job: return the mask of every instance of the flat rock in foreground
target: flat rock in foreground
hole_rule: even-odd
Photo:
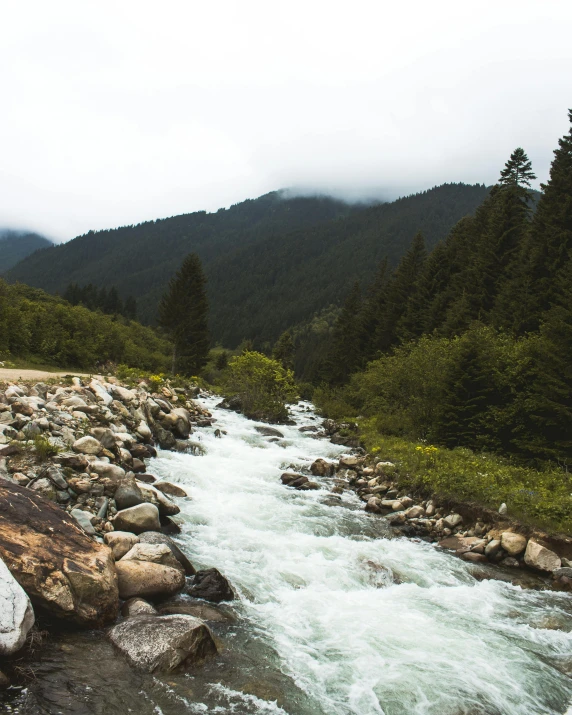
[[[109,630],[110,641],[126,656],[133,666],[146,672],[169,672],[182,665],[193,665],[207,656],[218,652],[209,629],[201,620],[188,615],[175,615],[157,616],[133,616]]]
[[[119,606],[117,580],[112,553],[109,548],[90,539],[72,518],[55,505],[35,492],[0,478],[0,555],[12,574],[31,599],[32,603],[55,617],[91,627],[99,626],[116,618]]]

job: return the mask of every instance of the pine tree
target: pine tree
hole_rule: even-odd
[[[344,384],[359,365],[361,360],[360,345],[360,339],[362,335],[360,320],[361,304],[361,294],[359,284],[356,282],[349,293],[334,326],[331,343],[324,370],[329,382],[337,385]]]
[[[572,253],[555,280],[554,304],[543,316],[539,335],[531,338],[531,360],[526,367],[526,373],[521,381],[523,394],[520,399],[522,426],[516,435],[515,441],[521,452],[527,456],[539,455],[544,458],[570,463],[572,459]]]
[[[207,362],[210,342],[208,326],[208,305],[205,287],[206,281],[198,255],[193,252],[185,258],[180,268],[170,282],[167,292],[163,295],[159,307],[159,324],[169,333],[174,345],[172,371],[188,375],[196,375]]]
[[[536,175],[533,173],[531,163],[523,148],[520,147],[514,150],[501,173],[499,181],[499,186],[519,189],[529,196],[530,194],[526,188],[530,189],[532,180],[536,179]]]
[[[124,310],[124,315],[129,319],[133,320],[137,320],[137,304],[136,300],[133,296],[129,296],[125,301]]]
[[[407,304],[415,294],[418,282],[421,277],[427,254],[423,237],[421,233],[417,233],[409,249],[403,257],[396,269],[389,283],[387,290],[387,300],[384,308],[384,312],[375,337],[375,348],[381,351],[385,352],[398,342],[398,325],[407,308]]]
[[[290,331],[284,331],[275,344],[272,353],[272,357],[276,360],[281,363],[284,368],[292,370],[293,368],[295,352],[295,345]]]
[[[457,355],[446,378],[445,392],[436,423],[434,436],[436,440],[449,447],[465,446],[476,449],[491,441],[490,429],[487,425],[486,415],[491,406],[499,403],[500,399],[495,383],[493,373],[482,348],[478,325],[472,330],[468,331],[459,342]]]
[[[376,345],[375,338],[384,315],[387,298],[387,290],[390,279],[389,266],[387,256],[380,263],[376,274],[363,303],[361,314],[361,333],[360,342],[362,357],[362,366],[376,356]]]
[[[572,110],[569,110],[570,129],[567,135],[559,140],[559,147],[555,150],[548,183],[542,186],[543,190],[524,245],[518,268],[510,284],[505,290],[503,302],[505,316],[512,316],[511,326],[516,333],[522,333],[538,329],[542,315],[550,308],[555,296],[555,277],[568,259],[568,253],[572,248]]]

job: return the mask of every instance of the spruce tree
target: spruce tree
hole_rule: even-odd
[[[568,259],[568,253],[572,248],[572,110],[569,110],[570,129],[567,135],[559,140],[559,147],[555,150],[548,183],[542,186],[542,193],[527,236],[517,270],[510,284],[506,289],[503,303],[505,316],[511,316],[511,326],[516,333],[522,333],[538,329],[542,315],[549,309],[555,298],[555,278]]]
[[[407,308],[407,304],[415,294],[418,282],[422,274],[426,258],[426,251],[424,239],[421,233],[417,233],[414,238],[410,247],[401,260],[395,271],[387,288],[387,299],[384,307],[384,311],[375,338],[375,346],[379,351],[385,352],[398,342],[398,325]]]
[[[358,367],[361,361],[360,340],[362,335],[360,318],[361,308],[361,294],[359,285],[356,281],[349,293],[333,328],[331,342],[324,369],[324,373],[330,383],[336,385],[344,384]]]
[[[294,342],[290,331],[284,331],[275,344],[272,353],[272,357],[276,360],[281,363],[284,368],[292,370],[294,362],[295,350]]]
[[[478,326],[467,332],[458,343],[457,352],[446,378],[444,394],[434,429],[434,438],[449,448],[464,446],[476,449],[485,445],[489,446],[493,437],[486,416],[491,407],[499,403],[500,399],[495,383],[494,375],[483,349]]]
[[[205,286],[206,282],[199,257],[193,252],[185,258],[180,268],[170,281],[167,292],[163,295],[159,307],[159,323],[167,332],[174,344],[172,372],[195,376],[207,362],[210,342],[208,326],[208,305]]]
[[[527,188],[530,189],[532,180],[536,179],[536,175],[533,173],[531,163],[523,148],[518,147],[511,155],[500,175],[499,186],[510,188],[516,188],[528,195]]]
[[[361,364],[364,366],[369,361],[376,357],[376,336],[385,313],[387,298],[387,290],[390,279],[390,273],[387,256],[380,263],[373,281],[363,302],[361,313],[361,331],[360,344],[362,356]]]

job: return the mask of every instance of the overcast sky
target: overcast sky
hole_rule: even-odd
[[[282,187],[302,187],[354,197],[367,196],[393,197],[449,181],[493,183],[513,148],[524,146],[541,181],[546,178],[556,140],[568,130],[567,108],[572,105],[572,0],[400,0],[288,0],[184,0],[8,1],[1,2],[0,63],[0,226],[27,227],[64,241],[83,232],[203,209],[210,211]]]

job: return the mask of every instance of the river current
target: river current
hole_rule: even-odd
[[[180,501],[182,534],[176,538],[197,568],[217,567],[232,583],[239,598],[222,609],[227,620],[211,623],[220,654],[186,674],[151,676],[134,673],[103,638],[89,634],[66,634],[48,646],[29,687],[12,711],[24,713],[182,715],[190,714],[351,715],[572,715],[572,597],[565,593],[525,589],[505,581],[476,577],[475,567],[422,541],[393,537],[383,518],[366,514],[354,493],[332,494],[333,479],[319,479],[322,490],[301,492],[282,486],[279,477],[284,470],[306,471],[316,457],[335,458],[345,450],[298,430],[319,420],[304,402],[291,410],[297,425],[278,427],[285,437],[276,441],[255,431],[255,422],[216,407],[213,397],[200,400],[214,413],[215,424],[192,435],[203,454],[160,452],[147,471],[185,487],[192,498]],[[216,438],[215,427],[227,433]]]

